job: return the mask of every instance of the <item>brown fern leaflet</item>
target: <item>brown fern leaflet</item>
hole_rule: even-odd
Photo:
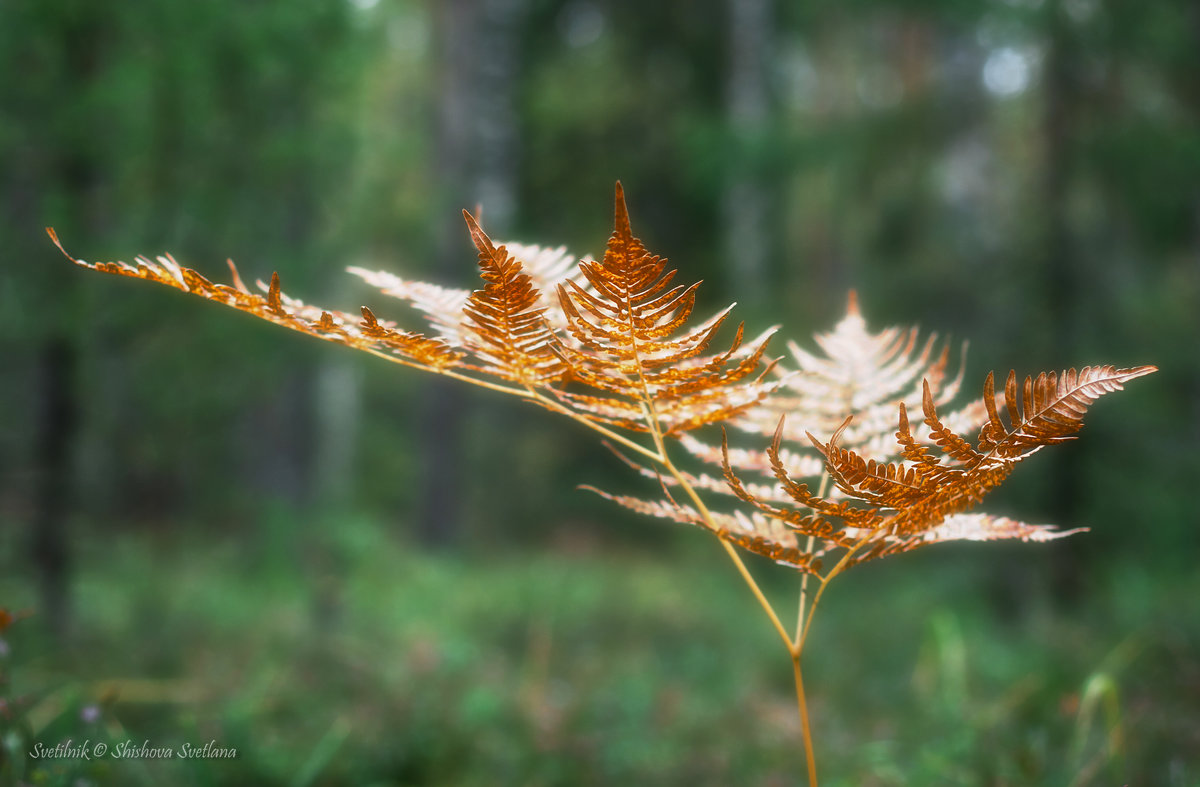
[[[438,337],[452,346],[461,346],[463,342],[459,332],[463,316],[463,310],[472,293],[469,289],[445,287],[425,282],[404,279],[391,272],[369,270],[352,265],[347,270],[387,295],[400,299],[426,315]],[[580,278],[577,261],[564,247],[550,248],[509,242],[505,244],[508,252],[520,262],[522,269],[539,292],[539,303],[545,311],[545,316],[556,329],[565,328],[565,321],[558,307],[556,287],[567,280]]]
[[[559,397],[573,408],[603,422],[637,431],[658,431],[669,436],[728,418],[763,400],[776,386],[762,380],[771,365],[762,366],[762,358],[773,330],[755,339],[748,351],[741,351],[743,328],[740,324],[730,348],[720,353],[704,355],[733,306],[688,329],[699,283],[671,286],[677,271],[666,269],[666,259],[648,252],[632,230],[621,184],[616,185],[614,229],[601,262],[581,261],[579,268],[585,281],[569,280],[557,287],[568,338],[559,348],[575,380],[603,394],[562,392]]]
[[[539,291],[516,258],[509,254],[505,246],[496,247],[470,214],[464,211],[464,216],[479,254],[479,266],[485,287],[469,295],[463,308],[465,317],[464,344],[487,365],[478,370],[493,373],[528,387],[539,387],[560,381],[567,369],[558,348],[559,340],[546,319]]]
[[[91,263],[73,257],[66,252],[53,229],[46,230],[57,247],[75,264],[101,272],[148,280],[220,303],[294,330],[348,346],[389,355],[415,365],[438,369],[456,366],[463,354],[441,340],[399,330],[393,323],[377,319],[369,309],[363,306],[361,319],[336,311],[312,307],[281,292],[278,274],[273,274],[269,284],[258,282],[260,293],[251,292],[243,283],[233,262],[228,260],[233,285],[215,284],[194,270],[180,265],[168,254],[152,260],[139,256],[132,265],[123,262]]]

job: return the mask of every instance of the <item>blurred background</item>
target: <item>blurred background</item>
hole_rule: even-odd
[[[822,773],[830,785],[1200,784],[1200,588],[1194,492],[1200,459],[1200,7],[1191,0],[858,0],[836,3],[771,0],[264,0],[233,4],[178,0],[0,0],[0,607],[28,615],[0,635],[0,780],[52,784],[796,784],[804,768],[787,659],[768,624],[714,542],[698,531],[637,518],[575,487],[650,492],[584,431],[543,411],[437,381],[161,288],[75,269],[49,244],[42,227],[54,225],[69,252],[92,261],[166,252],[220,282],[232,257],[248,280],[278,271],[290,295],[352,312],[360,305],[421,325],[343,270],[353,264],[455,286],[474,286],[474,255],[458,211],[479,205],[491,236],[599,254],[610,229],[613,182],[623,181],[637,234],[702,287],[702,311],[736,302],[751,334],[775,323],[804,346],[838,320],[853,287],[872,329],[910,323],[969,344],[967,390],[993,369],[1024,374],[1088,364],[1157,364],[1162,371],[1097,404],[1079,441],[1024,463],[988,511],[1092,531],[1052,545],[946,545],[857,570],[830,592],[808,650],[806,672]],[[68,739],[235,746],[234,760],[33,760],[29,747]],[[769,594],[788,609],[798,580],[787,570],[752,560]]]

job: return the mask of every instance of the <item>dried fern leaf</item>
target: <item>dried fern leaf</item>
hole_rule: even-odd
[[[949,348],[911,328],[869,333],[852,292],[846,315],[831,333],[815,337],[821,356],[792,345],[793,371],[763,357],[774,328],[745,344],[741,325],[726,350],[710,349],[733,306],[697,323],[692,321],[698,284],[678,285],[664,258],[649,253],[632,231],[622,189],[616,184],[614,229],[602,260],[575,262],[563,251],[493,243],[470,214],[463,212],[477,252],[483,287],[470,293],[352,268],[352,272],[427,314],[437,336],[405,332],[363,307],[361,317],[313,307],[282,293],[277,274],[252,293],[230,262],[232,285],[215,284],[168,256],[125,263],[88,263],[63,254],[82,267],[156,282],[230,306],[301,332],[529,398],[597,425],[647,432],[678,437],[691,455],[721,468],[721,477],[671,468],[671,477],[627,459],[641,473],[659,480],[663,501],[597,493],[641,513],[703,527],[742,548],[805,572],[820,572],[822,557],[841,551],[843,567],[945,541],[1013,539],[1044,541],[1075,533],[969,511],[1033,452],[1072,438],[1095,399],[1156,368],[1087,367],[1019,379],[1010,371],[1000,396],[989,373],[982,399],[944,417],[938,412],[958,391],[962,374],[949,378]],[[766,451],[731,450],[723,429],[720,449],[686,433],[699,427],[728,420],[749,432],[774,435]],[[699,493],[723,493],[751,506],[750,512],[720,513],[700,503]],[[825,472],[833,489],[814,494],[806,482]],[[671,492],[684,487],[694,505],[681,504]],[[518,387],[487,384],[478,375],[498,377]],[[919,404],[923,419],[913,424],[907,412]],[[767,482],[742,481],[742,472],[765,477]],[[978,429],[974,444],[962,436]],[[818,456],[800,452],[811,444]]]
[[[784,424],[780,421],[766,455],[772,471],[791,504],[781,504],[775,487],[768,494],[741,480],[731,464],[727,441],[723,444],[723,473],[732,494],[755,507],[757,512],[803,534],[825,539],[823,549],[848,549],[847,567],[937,543],[956,540],[985,541],[1007,539],[1046,541],[1077,533],[1082,529],[1059,531],[1047,525],[1030,525],[1003,517],[968,512],[1011,473],[1016,464],[1044,446],[1063,442],[1081,427],[1084,414],[1099,396],[1121,389],[1125,382],[1155,371],[1151,366],[1123,369],[1107,366],[1027,377],[1020,387],[1014,372],[1008,376],[1002,402],[1008,421],[999,413],[991,374],[987,379],[981,404],[988,417],[975,446],[947,427],[939,416],[930,384],[922,385],[922,407],[929,436],[927,441],[915,433],[903,401],[900,405],[895,437],[901,459],[896,462],[878,462],[840,444],[852,419],[842,422],[826,442],[807,435],[825,460],[826,471],[843,498],[821,497],[811,492],[808,485],[794,481],[783,459]]]
[[[708,511],[708,520],[693,508],[673,501],[649,500],[628,496],[614,495],[589,486],[583,488],[640,514],[698,526],[750,552],[764,556],[782,565],[805,572],[814,573],[821,570],[820,552],[805,552],[796,545],[795,534],[781,527],[779,523],[756,513],[747,516],[741,512],[727,513]]]
[[[338,311],[321,309],[282,294],[278,274],[273,274],[269,284],[260,282],[261,293],[252,292],[243,283],[232,261],[228,262],[234,286],[215,284],[197,272],[178,263],[169,254],[152,260],[139,256],[133,264],[118,262],[90,263],[73,257],[66,252],[53,229],[47,228],[49,236],[66,257],[79,266],[102,272],[153,281],[237,309],[294,330],[351,347],[388,354],[416,365],[436,370],[457,367],[464,355],[440,339],[398,330],[393,324],[379,320],[365,307],[360,319]]]
[[[1081,427],[1083,415],[1100,395],[1121,389],[1123,383],[1156,370],[1148,366],[1122,370],[1107,366],[1065,371],[1061,376],[1052,373],[1026,378],[1025,395],[1018,402],[1015,373],[1010,373],[1005,398],[1011,426],[1003,425],[994,403],[992,374],[985,383],[984,402],[990,414],[976,449],[941,425],[929,387],[925,387],[923,409],[935,440],[949,464],[918,448],[909,428],[905,408],[901,408],[897,440],[913,466],[873,464],[852,451],[837,447],[835,438],[826,443],[812,440],[825,456],[830,475],[846,495],[895,510],[879,521],[886,534],[907,535],[929,532],[948,517],[968,510],[1008,477],[1015,465],[1042,447],[1062,442]]]
[[[732,467],[728,458],[728,441],[723,433],[723,449],[724,459],[722,467],[725,479],[735,496],[772,518],[778,519],[801,534],[828,540],[838,540],[840,536],[831,518],[841,519],[852,526],[870,530],[876,520],[876,511],[859,509],[844,503],[835,502],[812,493],[806,484],[796,482],[788,475],[779,458],[778,441],[773,442],[768,454],[777,478],[785,491],[794,503],[800,503],[798,507],[784,508],[754,496]],[[850,546],[852,542],[845,542],[842,546]]]
[[[938,543],[957,540],[974,541],[990,541],[1015,539],[1028,542],[1045,542],[1088,531],[1087,527],[1059,530],[1050,525],[1033,525],[1007,518],[980,513],[962,513],[946,517],[941,524],[922,533],[919,538],[928,543]]]
[[[721,494],[728,494],[729,490],[726,479],[706,473],[693,473],[677,468],[678,480],[631,458],[608,442],[604,443],[619,459],[636,472],[644,477],[654,479],[664,488],[664,492],[669,495],[671,490],[685,483],[696,492],[713,492]],[[780,485],[748,483],[744,485],[748,493],[758,499],[776,502],[786,502],[790,499]]]
[[[741,351],[741,328],[728,351],[705,355],[732,306],[688,329],[699,284],[673,285],[676,271],[666,269],[666,259],[650,253],[633,233],[622,189],[616,184],[614,229],[602,260],[580,262],[583,281],[568,281],[558,286],[559,303],[571,341],[562,343],[560,350],[571,371],[572,379],[602,394],[563,392],[563,400],[583,415],[631,429],[648,430],[647,417],[665,434],[676,434],[727,418],[763,400],[777,385],[766,379],[762,358],[771,334],[761,337],[749,351]]]
[[[371,271],[358,267],[350,267],[346,270],[388,295],[404,301],[425,315],[438,337],[451,346],[462,347],[464,343],[460,330],[464,309],[471,294],[469,289],[449,288],[425,282],[405,279],[386,271]]]
[[[452,346],[461,346],[463,340],[460,334],[463,313],[471,294],[471,290],[444,287],[420,281],[405,279],[390,272],[368,270],[355,265],[346,269],[386,295],[400,299],[424,314],[433,326],[438,336]],[[558,285],[571,281],[579,282],[582,276],[578,269],[578,260],[563,247],[551,248],[511,242],[502,244],[512,256],[521,262],[521,267],[539,293],[539,304],[551,326],[557,330],[565,329],[565,319],[558,307],[556,289]]]
[[[928,381],[939,407],[955,398],[961,384],[962,362],[955,378],[949,378],[949,345],[937,350],[937,335],[931,335],[921,342],[919,329],[891,327],[872,334],[859,310],[855,293],[851,291],[845,317],[830,332],[813,337],[822,354],[807,352],[794,342],[789,342],[794,371],[784,362],[776,368],[779,374],[788,376],[782,392],[734,422],[740,430],[772,435],[781,414],[788,417],[784,441],[806,445],[805,433],[828,434],[839,426],[847,414],[855,418],[842,437],[844,445],[869,458],[884,461],[895,458],[895,444],[892,438],[897,403],[903,401],[914,407],[921,401],[922,381]],[[983,414],[975,408],[954,417],[956,424],[973,417],[970,426],[976,429],[983,421]]]
[[[545,317],[545,309],[541,305],[541,294],[519,262],[504,246],[496,247],[470,214],[464,211],[464,216],[477,249],[480,271],[486,287],[472,293],[463,308],[465,318],[463,331],[465,346],[486,365],[477,369],[531,387],[541,387],[560,380],[566,371],[556,336]]]
[[[819,476],[824,470],[824,461],[815,454],[794,452],[785,448],[780,450],[780,458],[789,475],[794,478],[811,478]],[[765,450],[751,450],[727,447],[731,466],[745,472],[770,475],[772,471],[771,463]],[[706,464],[720,466],[724,460],[721,446],[714,446],[699,439],[692,432],[679,436],[679,444],[690,454]]]
[[[979,434],[978,449],[990,458],[1010,458],[1039,447],[1064,442],[1081,428],[1084,414],[1099,396],[1122,389],[1125,382],[1155,372],[1157,367],[1145,366],[1128,369],[1118,369],[1110,365],[1094,367],[1085,367],[1078,372],[1073,368],[1060,374],[1043,372],[1035,378],[1026,377],[1018,398],[1016,371],[1010,371],[1006,381],[1004,397],[1010,426],[1006,426],[994,406],[994,378],[990,372],[984,386],[984,401],[989,418]]]

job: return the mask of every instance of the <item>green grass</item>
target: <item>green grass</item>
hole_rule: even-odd
[[[800,784],[804,768],[787,657],[765,619],[715,545],[696,532],[669,551],[429,556],[392,540],[368,522],[345,522],[308,545],[267,540],[270,548],[241,547],[234,540],[149,542],[132,536],[88,544],[76,591],[78,624],[71,647],[56,651],[42,638],[37,620],[21,621],[8,632],[5,697],[25,696],[23,721],[4,725],[6,778],[36,784],[321,785]],[[987,546],[936,549],[852,573],[832,587],[812,637],[806,672],[823,785],[940,785],[1199,784],[1200,780],[1200,609],[1200,582],[1121,568],[1091,581],[1083,598],[1066,611],[1043,589],[1005,583],[1014,571],[1041,577],[1044,566],[1022,567],[1042,546],[989,551]],[[49,746],[64,738],[175,747],[187,742],[238,748],[235,760],[33,760],[24,754],[34,740]],[[0,600],[12,609],[33,605],[30,584],[18,569],[0,578]],[[793,575],[756,562],[769,590],[781,600],[793,592]]]

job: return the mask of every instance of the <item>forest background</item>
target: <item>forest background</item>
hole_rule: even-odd
[[[638,235],[701,287],[702,313],[735,301],[751,335],[775,323],[803,346],[835,324],[853,288],[872,329],[910,323],[969,344],[968,391],[991,369],[1024,374],[1087,364],[1158,364],[1161,373],[1094,411],[1079,441],[1024,466],[988,511],[1092,531],[1048,546],[945,546],[870,569],[832,595],[807,675],[833,784],[923,784],[921,773],[963,784],[1194,783],[1200,775],[1200,615],[1194,487],[1200,468],[1200,8],[1188,0],[930,0],[899,2],[496,0],[211,3],[171,1],[3,0],[0,16],[0,606],[33,614],[8,630],[0,658],[39,740],[96,735],[170,742],[213,739],[240,752],[228,763],[56,763],[53,777],[212,783],[521,783],[789,783],[801,767],[786,670],[778,669],[769,629],[709,538],[638,518],[575,488],[581,483],[637,492],[639,480],[587,435],[532,408],[453,387],[154,288],[84,273],[58,255],[41,228],[53,224],[70,252],[92,261],[168,252],[219,281],[231,257],[248,279],[278,271],[291,295],[350,311],[365,303],[388,315],[388,300],[343,271],[350,264],[455,286],[474,286],[474,254],[459,209],[480,205],[489,235],[598,255],[609,231],[613,181],[623,181]],[[769,587],[789,593],[789,572],[755,562]]]

